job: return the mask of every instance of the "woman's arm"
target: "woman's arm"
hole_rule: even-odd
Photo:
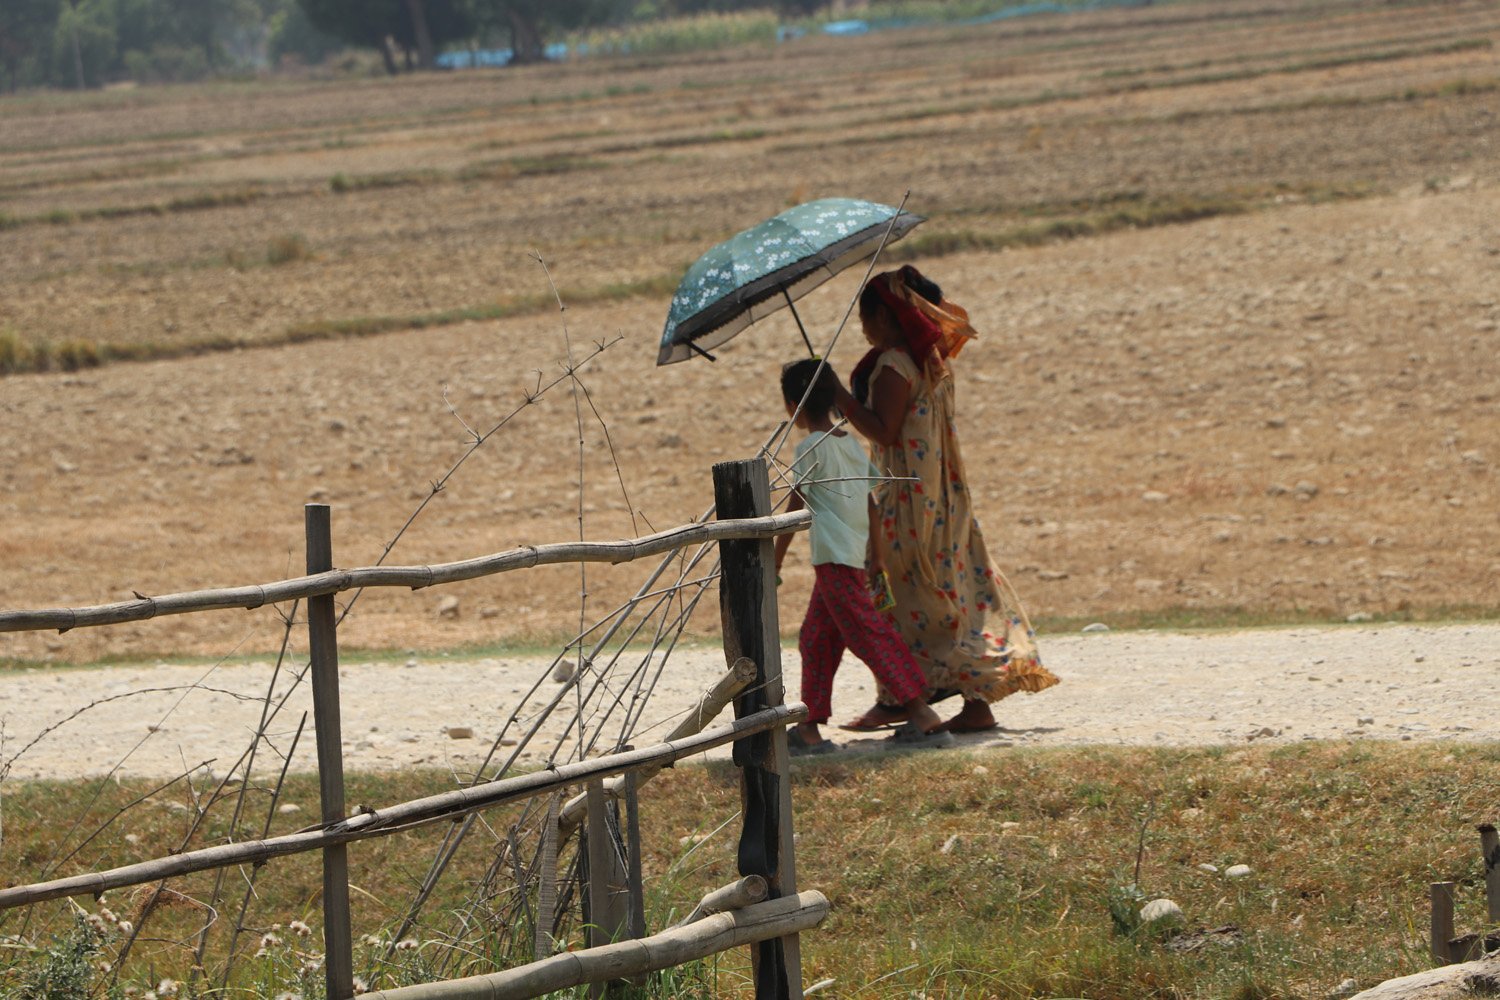
[[[870,388],[870,407],[860,404],[840,382],[835,393],[835,404],[848,421],[866,438],[883,446],[892,445],[899,440],[911,394],[911,384],[893,369],[888,367],[880,370]]]

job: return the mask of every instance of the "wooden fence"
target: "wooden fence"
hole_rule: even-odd
[[[820,924],[829,910],[823,895],[796,887],[786,725],[806,717],[806,707],[784,703],[771,539],[809,526],[808,511],[772,516],[766,463],[758,459],[714,466],[717,521],[691,524],[630,541],[533,546],[445,565],[334,569],[328,506],[306,505],[307,576],[272,583],[152,597],[87,608],[0,612],[0,631],[59,630],[306,599],[322,816],[319,826],[296,833],[199,849],[109,870],[0,889],[0,910],[71,896],[316,850],[322,851],[326,996],[347,999],[355,993],[346,845],[457,818],[501,804],[542,795],[555,796],[544,830],[543,858],[551,861],[555,881],[556,847],[579,829],[584,831],[589,948],[555,955],[541,915],[537,916],[537,961],[483,975],[366,994],[391,1000],[458,1000],[532,997],[582,984],[601,997],[611,982],[749,945],[757,998],[801,997],[799,933]],[[335,593],[371,586],[424,588],[543,564],[586,561],[618,563],[712,541],[719,543],[721,616],[728,673],[706,692],[691,715],[659,745],[615,753],[349,815],[344,802]],[[739,880],[705,896],[685,922],[647,935],[643,910],[636,792],[651,776],[678,760],[731,742],[742,785],[742,828],[738,846]],[[611,824],[607,805],[624,801],[626,822]],[[708,726],[732,698],[734,722]],[[556,795],[581,784],[585,790],[562,805]]]

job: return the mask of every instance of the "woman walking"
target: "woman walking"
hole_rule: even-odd
[[[871,529],[895,599],[894,621],[926,675],[930,700],[961,693],[963,709],[945,724],[949,732],[978,732],[996,727],[990,704],[1018,691],[1039,692],[1059,682],[1040,662],[1029,623],[1009,583],[992,566],[973,510],[955,429],[954,384],[948,362],[974,334],[962,309],[942,299],[940,288],[911,266],[872,277],[861,294],[858,314],[871,349],[854,370],[852,393],[839,384],[835,402],[850,424],[871,442],[874,462],[895,479],[876,493],[877,520]],[[904,721],[908,715],[881,690],[878,704],[844,728],[868,731]]]

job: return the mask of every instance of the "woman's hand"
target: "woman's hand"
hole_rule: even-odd
[[[911,394],[911,384],[893,369],[883,368],[873,381],[870,391],[870,406],[862,405],[840,382],[835,393],[835,403],[840,411],[859,432],[868,439],[883,446],[893,445],[899,440]]]

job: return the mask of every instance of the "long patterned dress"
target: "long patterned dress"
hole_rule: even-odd
[[[1029,622],[1008,582],[992,566],[971,502],[955,430],[954,380],[946,365],[936,364],[934,373],[921,371],[905,350],[891,349],[881,354],[870,377],[872,385],[883,368],[891,368],[911,385],[910,403],[897,444],[875,447],[874,461],[892,477],[915,478],[918,482],[889,482],[877,492],[879,524],[876,535],[896,602],[894,621],[926,675],[929,692],[956,688],[966,700],[997,701],[1018,691],[1038,692],[1058,683],[1058,678],[1041,665]]]

